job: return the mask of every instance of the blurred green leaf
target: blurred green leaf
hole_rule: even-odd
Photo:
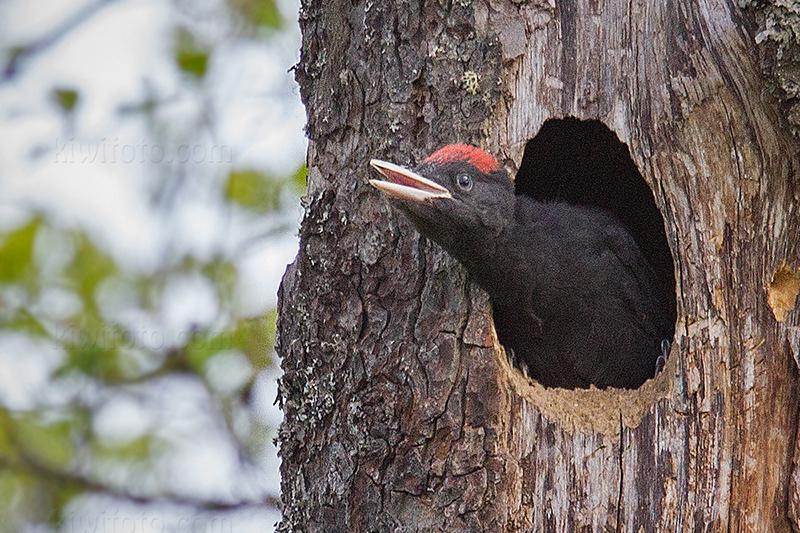
[[[203,275],[210,279],[217,289],[220,300],[223,304],[230,302],[237,282],[237,270],[231,261],[219,257],[208,263],[202,266],[200,270]]]
[[[12,415],[5,408],[0,408],[0,461],[4,462],[15,461],[17,458],[17,450],[14,444],[12,436],[14,429],[14,423]]]
[[[35,507],[39,495],[37,489],[41,489],[36,479],[29,474],[14,472],[0,468],[0,518],[0,532],[18,532],[26,523],[37,518],[31,507]]]
[[[139,461],[148,459],[151,455],[153,450],[154,438],[150,435],[144,435],[126,442],[110,444],[93,441],[93,447],[95,452],[99,458],[120,460],[123,461]]]
[[[239,321],[232,335],[235,346],[247,356],[256,370],[271,366],[272,362],[271,356],[274,345],[276,310],[266,316],[252,319],[247,319]]]
[[[71,438],[71,425],[67,420],[53,423],[44,423],[31,415],[23,415],[14,420],[16,442],[27,455],[34,458],[39,462],[50,467],[63,468],[67,466],[74,457],[75,448]]]
[[[50,490],[50,497],[52,501],[52,506],[48,510],[50,526],[57,530],[62,530],[65,523],[65,519],[64,512],[65,508],[70,501],[84,492],[79,483],[72,484],[66,483],[60,483],[51,479],[47,486]]]
[[[294,184],[296,192],[302,194],[307,188],[307,177],[308,171],[307,166],[303,163],[298,169],[291,177],[291,182]]]
[[[73,429],[82,423],[82,410],[78,409],[72,412],[69,419],[53,423],[43,423],[34,413],[16,417],[0,407],[0,518],[0,532],[23,530],[22,524],[34,522],[48,522],[55,527],[60,523],[64,506],[83,490],[84,485],[77,478],[71,479],[65,468],[75,455],[76,451],[73,439]],[[16,526],[7,520],[13,517],[19,520]],[[65,472],[63,476],[55,473]]]
[[[230,173],[226,189],[227,198],[243,207],[257,212],[264,213],[277,209],[280,204],[281,183],[263,174],[253,170],[241,170]]]
[[[72,111],[76,105],[79,99],[79,95],[78,92],[72,89],[59,88],[55,88],[52,92],[53,99],[56,103],[64,112],[68,113]]]
[[[206,362],[217,353],[224,350],[237,349],[246,355],[256,370],[271,366],[273,362],[271,357],[274,344],[276,311],[272,311],[265,317],[240,320],[230,328],[214,335],[207,331],[196,331],[185,348],[189,363],[196,371],[201,372]]]
[[[283,21],[274,0],[229,0],[229,4],[232,8],[240,13],[255,25],[272,29],[278,29],[283,25]]]
[[[0,237],[0,282],[19,282],[26,281],[31,282],[34,275],[32,261],[33,242],[41,223],[41,219],[35,218],[26,225]],[[23,281],[24,277],[29,279]]]
[[[15,468],[14,470],[0,471],[0,533],[17,533],[21,531],[31,531],[30,525],[47,523],[55,530],[62,531],[65,524],[63,514],[65,505],[82,491],[79,483],[64,483],[63,480],[49,478],[41,479],[35,472],[27,471],[23,468]],[[32,528],[39,532],[40,528]]]
[[[201,331],[198,330],[192,334],[185,348],[188,363],[196,372],[201,373],[206,362],[218,352],[223,349],[230,348],[231,343],[228,331],[215,335],[205,330]]]
[[[17,311],[13,318],[4,324],[5,328],[18,332],[22,332],[35,337],[44,337],[48,335],[47,331],[38,319],[26,309],[22,309]]]
[[[88,375],[109,380],[117,380],[119,376],[117,361],[118,351],[104,348],[102,345],[89,342],[75,345],[70,345],[67,350],[69,356],[68,361],[68,366],[63,369],[65,371],[72,369],[76,369]]]
[[[74,323],[68,326],[56,336],[59,345],[66,349],[68,356],[67,365],[57,374],[61,375],[71,370],[78,370],[87,375],[109,381],[117,381],[121,378],[119,366],[119,350],[134,343],[135,339],[127,332],[121,328],[92,317],[84,317],[83,321]]]
[[[179,28],[177,31],[175,51],[175,59],[178,66],[181,70],[199,79],[203,78],[207,70],[210,52],[209,48],[198,41],[189,31],[184,28]]]
[[[76,241],[76,252],[72,262],[65,273],[89,312],[96,312],[95,293],[97,286],[108,277],[117,272],[117,267],[113,259],[107,254],[99,249],[90,241],[86,235],[78,234]]]

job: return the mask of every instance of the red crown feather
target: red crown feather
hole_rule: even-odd
[[[461,144],[453,144],[442,147],[424,160],[426,163],[443,164],[455,161],[464,161],[474,166],[481,172],[487,174],[496,171],[500,169],[499,165],[493,156],[480,149],[473,146]]]

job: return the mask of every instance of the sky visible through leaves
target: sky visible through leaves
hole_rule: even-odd
[[[303,109],[290,71],[298,55],[297,5],[294,0],[8,0],[0,4],[0,531],[62,532],[269,531],[278,519],[279,463],[273,441],[281,416],[274,404],[279,368],[273,351],[277,283],[296,253],[299,197],[305,188]]]

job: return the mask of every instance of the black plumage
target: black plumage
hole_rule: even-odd
[[[530,376],[548,387],[585,388],[589,386],[635,388],[654,375],[664,340],[671,340],[673,314],[659,287],[658,278],[626,226],[605,210],[558,201],[538,201],[524,194],[514,195],[514,182],[492,157],[475,147],[451,144],[429,157],[413,172],[376,159],[371,163],[386,179],[370,181],[400,207],[423,234],[437,242],[464,265],[472,277],[491,297],[498,338]]]

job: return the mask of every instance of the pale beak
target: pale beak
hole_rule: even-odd
[[[380,190],[389,197],[420,202],[440,198],[451,198],[450,192],[445,188],[435,182],[423,177],[416,173],[397,165],[376,159],[372,159],[369,164],[378,171],[387,180],[369,180],[370,184]]]

